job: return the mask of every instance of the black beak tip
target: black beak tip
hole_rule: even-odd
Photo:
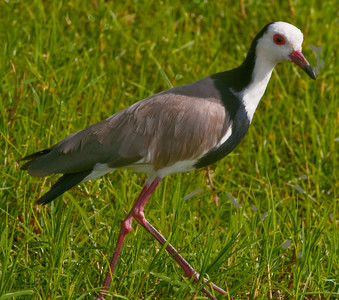
[[[310,65],[305,65],[304,68],[303,68],[306,73],[314,80],[316,80],[316,75],[313,69]]]

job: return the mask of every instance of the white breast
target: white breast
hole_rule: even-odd
[[[251,122],[256,109],[264,93],[270,78],[275,65],[276,64],[264,58],[266,57],[258,56],[255,65],[253,72],[253,76],[252,81],[249,86],[240,92],[236,93],[235,94],[242,99],[244,105],[250,122]]]

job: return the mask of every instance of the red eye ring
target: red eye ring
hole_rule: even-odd
[[[276,45],[283,45],[285,44],[285,40],[283,36],[279,34],[275,34],[273,37],[273,40]]]

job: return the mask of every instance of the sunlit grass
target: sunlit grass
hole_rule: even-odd
[[[118,235],[120,224],[132,206],[145,181],[145,175],[122,169],[97,180],[80,185],[45,207],[36,205],[35,200],[49,189],[56,176],[45,179],[32,178],[18,168],[19,158],[52,145],[71,133],[100,120],[156,92],[193,81],[214,73],[235,67],[242,62],[254,36],[266,23],[276,20],[290,21],[304,32],[304,54],[315,67],[321,59],[324,63],[316,82],[291,64],[277,66],[262,102],[259,106],[248,134],[239,147],[226,158],[210,167],[216,190],[211,188],[205,170],[169,176],[160,185],[146,207],[146,216],[197,270],[230,293],[225,297],[270,299],[334,299],[339,297],[338,278],[338,82],[337,37],[338,19],[336,2],[299,1],[295,4],[247,1],[242,11],[240,1],[233,4],[224,4],[220,1],[191,1],[186,4],[172,1],[116,1],[112,4],[101,1],[51,1],[5,1],[0,4],[1,63],[0,144],[2,148],[0,194],[0,299],[83,299],[92,298],[101,287]],[[127,238],[109,293],[123,299],[204,299],[198,287],[185,277],[177,264],[143,228],[133,223],[134,229]],[[323,47],[320,54],[311,50],[310,45]],[[184,197],[195,191],[199,192],[184,201]],[[219,206],[215,202],[216,193],[219,198]]]

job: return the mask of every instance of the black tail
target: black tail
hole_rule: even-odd
[[[47,149],[40,151],[27,156],[20,159],[19,162],[28,160],[25,164],[21,166],[22,171],[23,170],[27,170],[30,164],[38,158],[50,152],[52,150],[50,149]]]
[[[61,177],[58,180],[51,188],[48,192],[38,199],[37,203],[45,205],[53,200],[80,182],[93,171],[91,170],[86,170],[86,171],[70,174],[65,174]],[[27,158],[30,159],[32,158]]]

